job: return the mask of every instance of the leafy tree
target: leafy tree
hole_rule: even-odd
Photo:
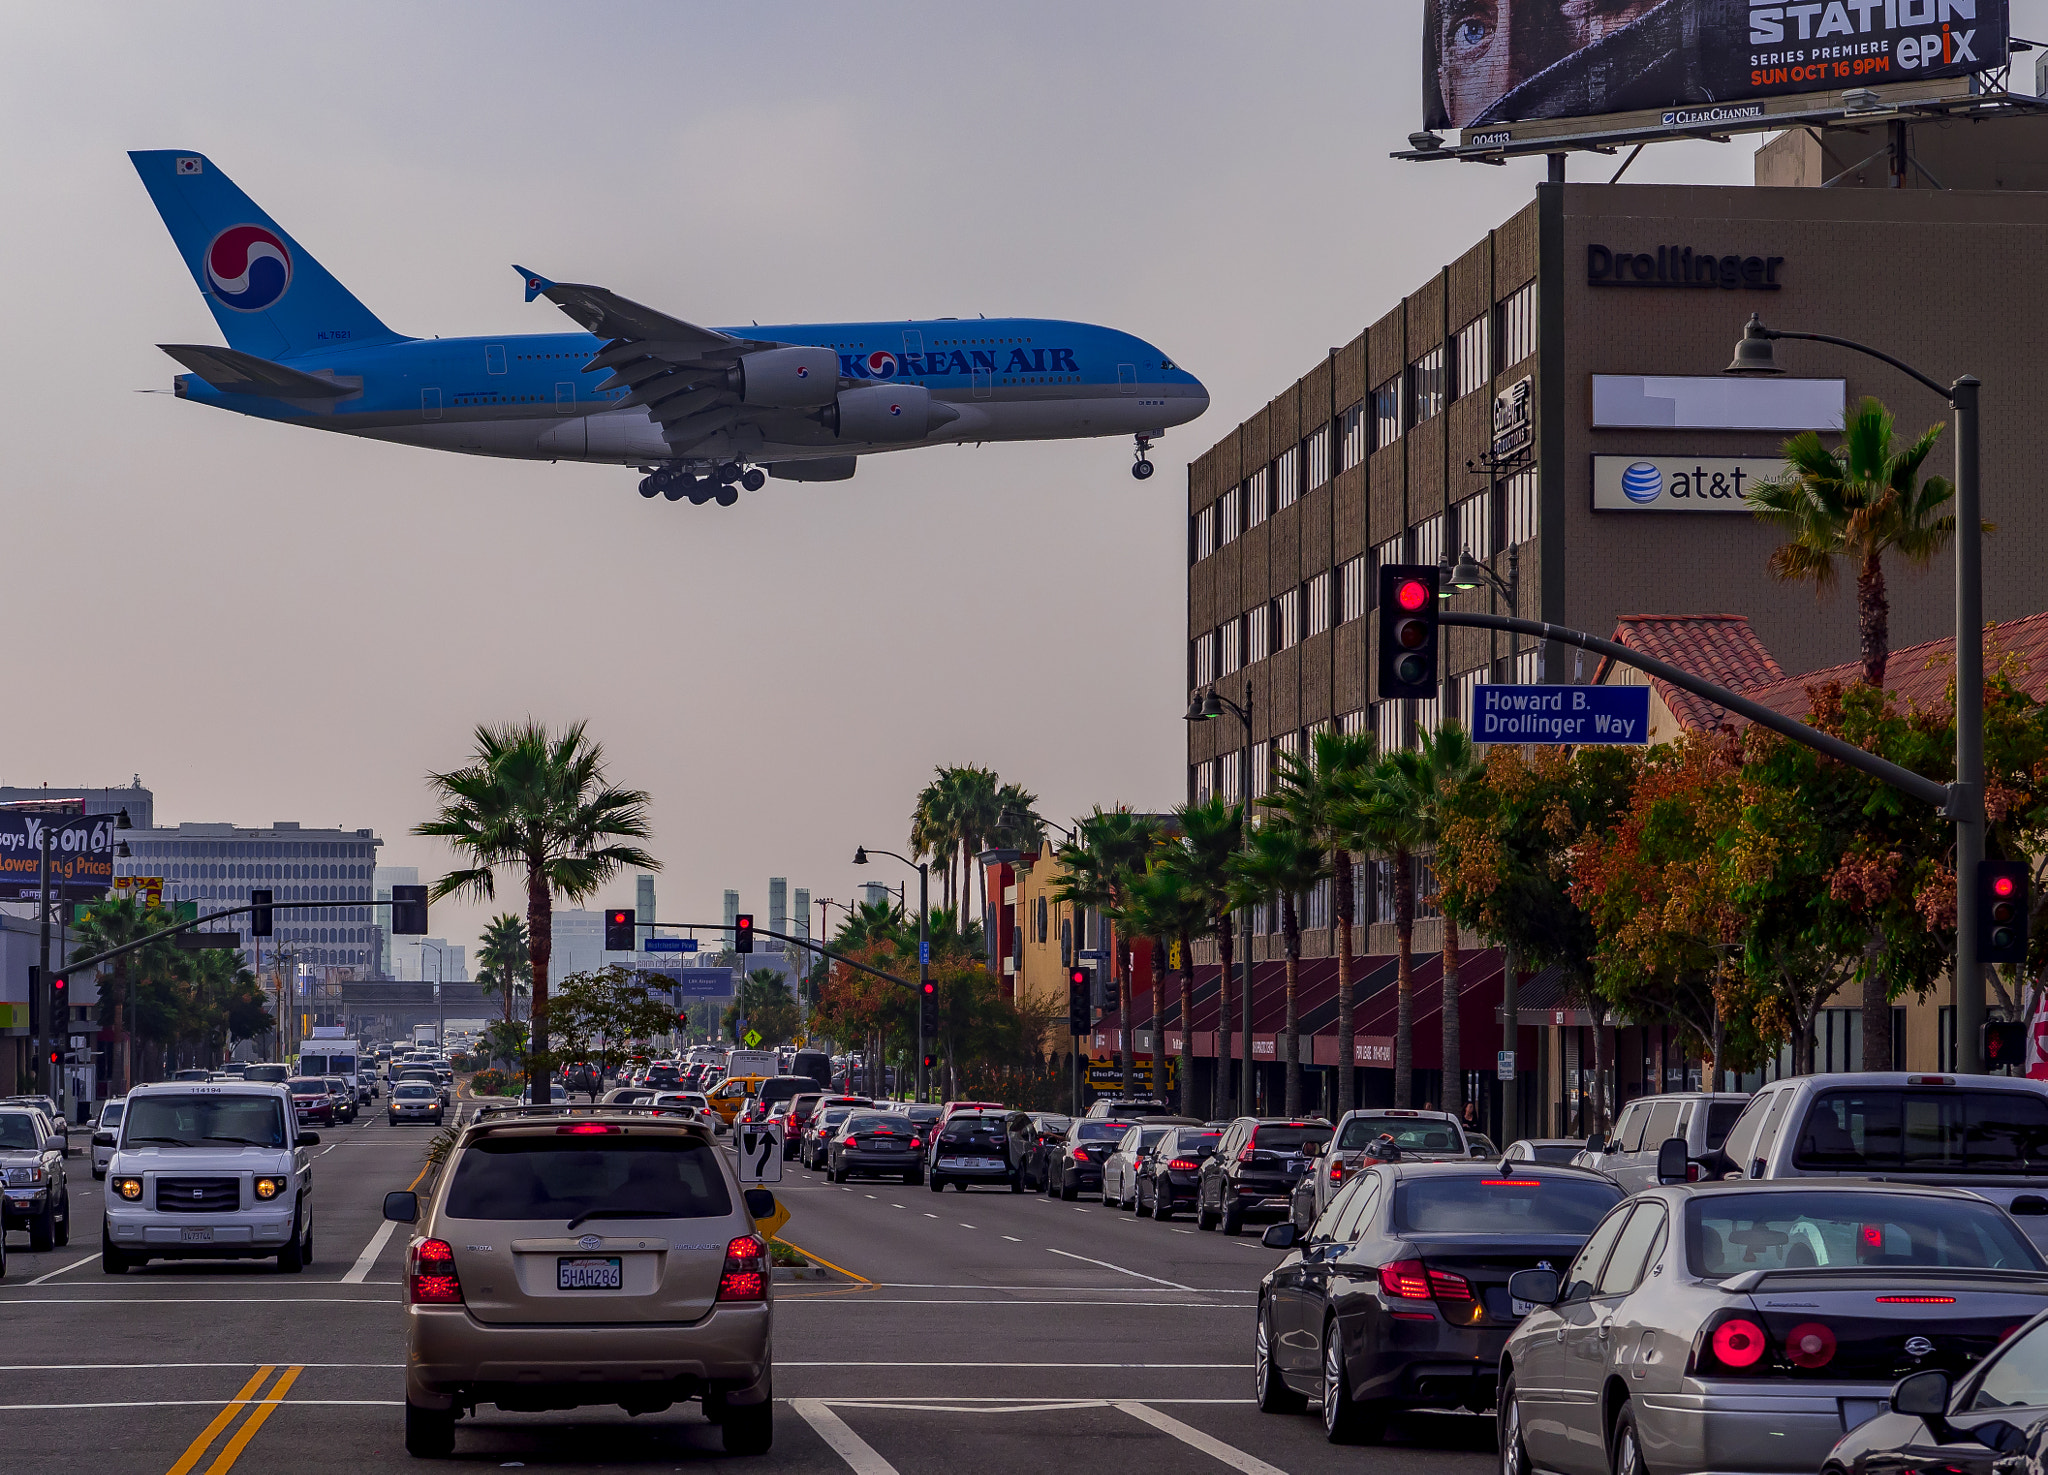
[[[670,1031],[674,1019],[663,990],[650,991],[646,977],[623,965],[613,964],[599,970],[571,973],[558,982],[549,1007],[550,1037],[557,1047],[546,1057],[536,1049],[529,1051],[529,1079],[544,1082],[561,1061],[600,1060],[608,1073],[621,1067],[641,1043]]]
[[[438,807],[434,817],[414,827],[414,834],[444,839],[470,863],[441,877],[430,892],[435,900],[456,894],[488,902],[495,899],[497,868],[515,868],[524,880],[531,974],[531,1049],[534,1063],[530,1076],[536,1102],[550,1100],[548,990],[554,899],[585,900],[624,868],[658,870],[661,863],[634,842],[649,837],[646,792],[613,787],[607,780],[601,748],[578,721],[557,734],[530,720],[498,727],[478,726],[471,761],[462,768],[428,776]]]
[[[1426,844],[1434,851],[1441,838],[1442,826],[1459,790],[1481,773],[1470,737],[1458,723],[1447,721],[1421,736],[1421,763],[1413,770],[1420,789],[1413,795]],[[1462,1060],[1462,993],[1458,921],[1454,913],[1442,906],[1442,882],[1438,880],[1436,897],[1442,921],[1441,973],[1441,1034],[1440,1057],[1444,1082],[1439,1106],[1455,1114],[1462,1114],[1464,1103]]]
[[[100,992],[100,1023],[114,1034],[117,1044],[112,1054],[114,1095],[125,1094],[135,1081],[136,986],[139,979],[154,980],[166,973],[174,960],[169,944],[157,944],[104,965],[106,981]],[[114,893],[82,910],[74,927],[77,942],[71,954],[74,961],[126,945],[173,924],[174,918],[168,910],[150,906],[135,893]]]
[[[721,1020],[722,1031],[728,1039],[737,1021],[744,1017],[750,1029],[760,1032],[764,1046],[780,1045],[794,1040],[802,1025],[801,1012],[784,975],[776,970],[761,968],[749,972],[738,987],[733,1004],[724,1011]]]
[[[496,994],[502,999],[504,1022],[511,1023],[515,1013],[515,999],[529,989],[532,975],[529,934],[524,920],[514,913],[504,912],[493,917],[486,924],[480,939],[478,954],[479,969],[477,980],[480,991],[487,995]]]
[[[1054,854],[1063,866],[1063,876],[1055,892],[1055,899],[1112,916],[1123,909],[1131,882],[1145,871],[1149,856],[1162,839],[1162,829],[1156,820],[1120,806],[1109,811],[1098,808],[1077,824],[1075,839],[1061,846]],[[1133,1090],[1129,937],[1118,929],[1111,948],[1112,973],[1118,989],[1121,1024],[1119,1046],[1123,1091],[1127,1096]]]
[[[1276,897],[1279,904],[1284,957],[1284,1071],[1285,1111],[1291,1116],[1301,1111],[1298,992],[1300,947],[1298,902],[1327,874],[1324,853],[1312,835],[1297,827],[1284,811],[1251,830],[1247,847],[1232,860],[1239,904],[1251,906]]]

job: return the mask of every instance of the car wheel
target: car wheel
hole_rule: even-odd
[[[772,1446],[773,1432],[773,1398],[764,1398],[761,1403],[748,1405],[726,1404],[721,1425],[724,1452],[733,1456],[759,1456],[767,1453]]]
[[[108,1233],[103,1226],[102,1249],[102,1269],[104,1274],[113,1275],[123,1275],[130,1267],[131,1261],[128,1255],[114,1246]]]
[[[107,1175],[104,1169],[94,1168],[92,1175],[96,1181],[104,1180]]]
[[[55,1246],[56,1212],[56,1202],[52,1200],[47,1203],[44,1211],[30,1227],[30,1246],[33,1251],[47,1252]]]
[[[1223,1233],[1234,1236],[1242,1231],[1242,1209],[1226,1203],[1221,1212],[1220,1225]]]
[[[1022,1175],[1013,1173],[1010,1177],[1008,1183],[1009,1191],[1013,1194],[1017,1194],[1023,1191]]]
[[[61,1202],[62,1212],[57,1222],[54,1236],[55,1244],[59,1247],[67,1246],[70,1241],[71,1213],[67,1190]]]
[[[1323,1419],[1327,1440],[1335,1444],[1380,1443],[1384,1437],[1386,1418],[1385,1409],[1378,1403],[1361,1403],[1352,1397],[1336,1321],[1330,1319],[1323,1329]]]
[[[1610,1468],[1614,1475],[1646,1475],[1632,1405],[1625,1400],[1615,1417],[1610,1438]]]
[[[292,1237],[288,1244],[276,1253],[276,1262],[280,1273],[298,1273],[302,1271],[305,1263],[304,1244],[300,1235],[298,1218],[295,1214]]]
[[[1163,1223],[1171,1219],[1174,1212],[1171,1189],[1162,1185],[1155,1185],[1152,1213],[1155,1221]]]
[[[924,1182],[924,1172],[920,1169],[907,1171],[904,1175],[904,1182],[906,1186],[918,1186]]]
[[[1522,1435],[1521,1417],[1516,1396],[1517,1388],[1512,1373],[1500,1393],[1498,1415],[1499,1475],[1530,1475],[1530,1463]]]
[[[410,1455],[421,1458],[447,1458],[453,1454],[455,1441],[455,1411],[451,1408],[447,1410],[433,1410],[420,1407],[408,1400],[405,1407],[405,1448]]]
[[[1078,1195],[1079,1191],[1077,1187],[1062,1181],[1058,1188],[1058,1198],[1063,1202],[1072,1202]]]
[[[1306,1398],[1287,1386],[1272,1359],[1271,1354],[1266,1307],[1262,1305],[1258,1313],[1255,1338],[1255,1402],[1262,1412],[1273,1414],[1298,1414],[1306,1409]]]
[[[1216,1219],[1211,1213],[1201,1202],[1198,1190],[1198,1198],[1196,1208],[1196,1229],[1207,1232],[1215,1230],[1217,1223]]]
[[[945,1186],[945,1180],[941,1175],[934,1174],[930,1177],[929,1184],[932,1193],[942,1193]]]

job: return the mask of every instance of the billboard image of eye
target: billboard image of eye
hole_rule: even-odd
[[[1614,113],[1674,110],[1673,125],[1713,121],[1713,110],[1739,109],[1729,119],[1759,115],[1761,98],[1965,76],[2005,65],[2008,54],[2007,0],[1427,0],[1424,30],[1424,120],[1430,129],[1470,129],[1517,122],[1596,117]]]

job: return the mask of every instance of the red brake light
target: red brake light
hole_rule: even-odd
[[[1469,1282],[1463,1277],[1453,1273],[1431,1268],[1427,1273],[1432,1294],[1439,1299],[1468,1302],[1473,1299]]]
[[[1819,1322],[1805,1322],[1795,1326],[1787,1333],[1785,1341],[1787,1356],[1794,1364],[1803,1368],[1818,1369],[1831,1361],[1837,1349],[1837,1339],[1830,1328]]]
[[[1723,1322],[1713,1332],[1710,1343],[1714,1355],[1725,1367],[1738,1370],[1750,1368],[1762,1359],[1768,1343],[1763,1328],[1751,1319],[1737,1317]]]
[[[1491,1180],[1481,1180],[1482,1186],[1525,1187],[1541,1187],[1541,1180],[1495,1179]]]
[[[1329,1166],[1328,1180],[1332,1185],[1341,1182],[1345,1174],[1345,1167],[1341,1160],[1333,1158]]]
[[[1254,1159],[1255,1154],[1254,1149],[1250,1144],[1241,1149],[1236,1160],[1241,1163],[1251,1163]]]
[[[437,1239],[418,1241],[411,1249],[408,1282],[410,1304],[463,1304],[463,1296],[450,1243]]]
[[[767,1249],[764,1241],[757,1236],[747,1235],[732,1239],[727,1247],[717,1298],[721,1302],[761,1301],[766,1299],[767,1271]]]
[[[1170,1171],[1190,1172],[1199,1171],[1199,1165],[1197,1161],[1183,1158],[1176,1158],[1169,1161],[1168,1166]]]
[[[1403,1260],[1389,1263],[1380,1269],[1382,1291],[1391,1296],[1410,1299],[1428,1299],[1431,1293],[1428,1273],[1420,1260]]]
[[[557,1135],[594,1135],[623,1134],[624,1129],[619,1126],[590,1121],[556,1127]]]
[[[908,1145],[912,1148],[918,1148],[923,1145],[922,1140],[916,1136],[909,1139]]]
[[[1875,1297],[1877,1304],[1940,1305],[1954,1305],[1956,1298],[1951,1296],[1931,1295],[1892,1295]]]

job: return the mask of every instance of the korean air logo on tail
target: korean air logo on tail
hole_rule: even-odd
[[[897,357],[886,351],[877,350],[869,354],[863,364],[869,376],[876,379],[892,379],[898,372]]]
[[[209,243],[204,256],[207,285],[216,299],[229,308],[245,312],[261,311],[277,302],[289,288],[293,263],[284,242],[269,229],[248,223],[224,229]]]

